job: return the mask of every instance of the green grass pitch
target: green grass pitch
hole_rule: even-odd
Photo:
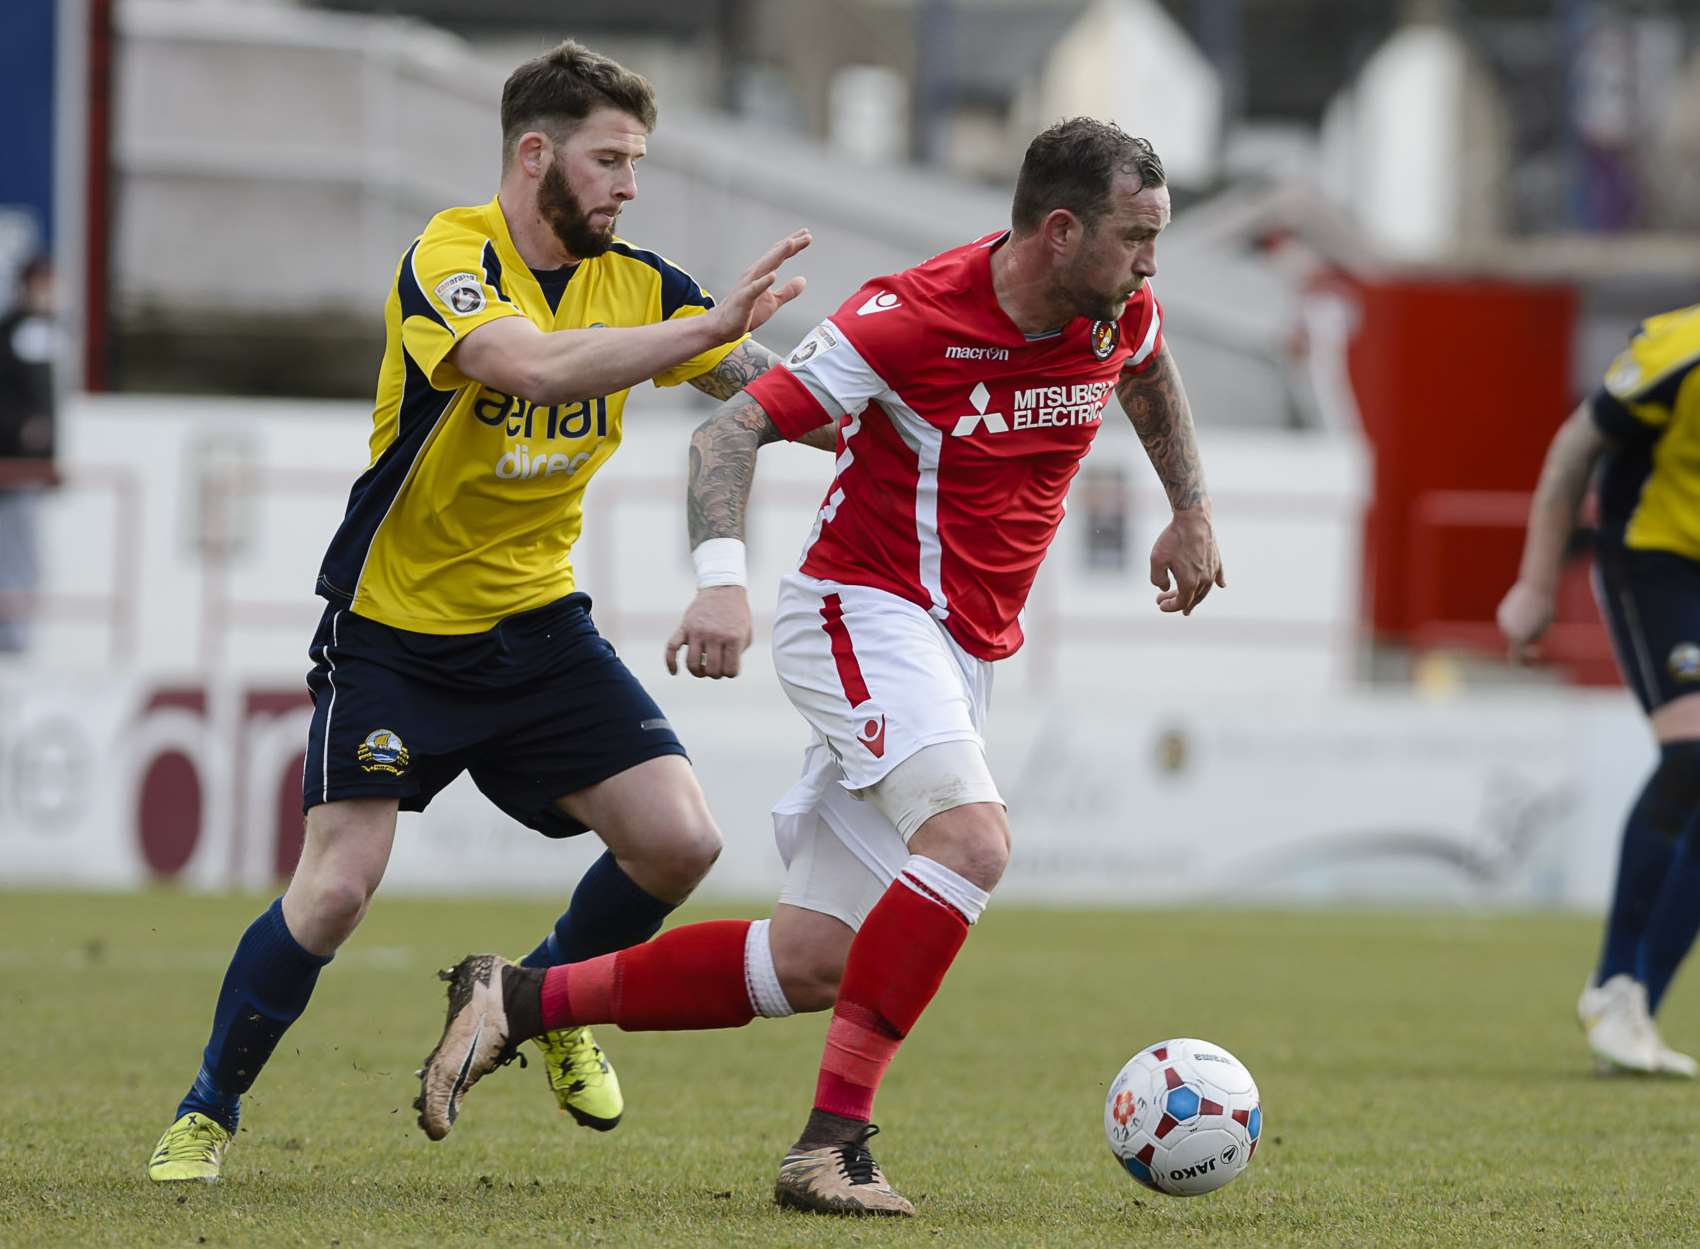
[[[994,904],[881,1090],[876,1154],[920,1216],[902,1224],[839,1221],[778,1211],[770,1203],[771,1178],[809,1103],[825,1017],[767,1021],[726,1033],[631,1035],[600,1031],[627,1090],[627,1121],[606,1136],[579,1129],[553,1109],[539,1069],[506,1068],[476,1088],[452,1137],[431,1145],[414,1125],[412,1071],[440,1029],[442,990],[431,971],[472,949],[526,950],[553,916],[544,902],[380,899],[251,1095],[220,1186],[150,1186],[144,1161],[197,1064],[219,978],[236,937],[265,899],[200,897],[160,891],[134,896],[0,894],[0,1010],[7,1051],[0,1069],[0,1245],[554,1246],[559,1245],[1289,1246],[1692,1245],[1700,1238],[1700,1087],[1592,1076],[1571,1011],[1598,934],[1595,920],[1570,916],[1482,917],[1459,913],[1038,911]],[[1264,1141],[1247,1175],[1215,1196],[1172,1200],[1142,1191],[1111,1160],[1100,1129],[1105,1083],[1137,1048],[1172,1035],[1198,1035],[1231,1048],[1259,1078],[1265,1114]],[[1678,1049],[1700,1046],[1700,992],[1679,980],[1662,1023]]]

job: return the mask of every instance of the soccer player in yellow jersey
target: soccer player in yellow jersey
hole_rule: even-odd
[[[502,96],[503,173],[495,200],[438,214],[402,256],[386,306],[387,344],[377,391],[370,456],[321,568],[317,590],[329,602],[311,648],[313,709],[304,781],[305,847],[287,892],[244,932],[223,982],[199,1073],[148,1165],[154,1180],[217,1180],[246,1092],[287,1027],[303,1012],[321,968],[359,924],[390,857],[398,809],[419,810],[463,770],[507,814],[550,837],[595,831],[608,849],[580,881],[565,915],[525,961],[536,968],[585,959],[647,940],[717,858],[722,840],[668,720],[597,632],[570,565],[586,483],[620,445],[627,389],[640,382],[688,383],[727,399],[775,360],[746,336],[803,288],[801,277],[778,283],[777,268],[809,244],[804,230],[776,243],[718,304],[682,269],[615,236],[656,113],[648,82],[570,41],[514,71]],[[587,1127],[613,1128],[623,1109],[617,1081],[587,1029],[542,1037],[546,1073],[559,1104]]]
[[[1519,577],[1498,608],[1498,623],[1516,659],[1526,658],[1551,621],[1562,557],[1595,466],[1601,462],[1595,590],[1621,671],[1649,717],[1661,756],[1628,815],[1623,835],[1617,881],[1599,963],[1581,995],[1577,1009],[1594,1056],[1604,1067],[1693,1078],[1697,1062],[1666,1047],[1652,1019],[1672,978],[1700,931],[1700,654],[1700,304],[1647,320],[1610,367],[1600,388],[1567,419],[1550,445],[1531,509]]]

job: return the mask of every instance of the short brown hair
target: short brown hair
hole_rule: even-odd
[[[1125,173],[1137,176],[1141,189],[1165,185],[1166,177],[1161,161],[1147,140],[1129,135],[1115,124],[1078,116],[1058,123],[1037,135],[1029,145],[1019,173],[1012,208],[1012,225],[1018,234],[1032,233],[1049,212],[1063,207],[1091,226],[1109,209],[1111,187],[1117,174]]]
[[[566,40],[545,54],[519,65],[505,82],[501,104],[504,166],[511,160],[520,137],[529,130],[544,130],[561,139],[596,109],[612,107],[640,121],[648,131],[654,129],[657,113],[653,87],[646,78],[572,40]]]

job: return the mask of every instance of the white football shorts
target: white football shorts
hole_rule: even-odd
[[[797,573],[782,579],[773,632],[774,667],[788,696],[814,730],[799,779],[774,808],[776,838],[788,875],[779,902],[835,916],[856,929],[910,857],[906,839],[931,815],[970,802],[1003,802],[986,764],[981,730],[989,707],[993,666],[968,654],[925,609],[883,590],[824,581]]]

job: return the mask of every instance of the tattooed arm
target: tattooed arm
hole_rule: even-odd
[[[713,539],[744,540],[745,517],[759,449],[783,437],[756,398],[741,389],[695,430],[691,439],[687,504],[689,539],[692,550]],[[715,678],[736,676],[753,636],[747,596],[743,585],[718,585],[700,589],[665,648],[665,663],[670,673],[677,674],[679,648],[685,649],[685,668],[694,676]],[[800,440],[813,442],[819,434],[834,435],[834,426],[825,423]]]
[[[691,379],[690,384],[701,392],[721,401],[729,399],[748,384],[779,362],[779,357],[753,339],[747,339],[731,351],[713,368]]]
[[[703,393],[720,400],[729,400],[748,384],[779,362],[779,357],[752,339],[748,339],[723,358],[713,369],[692,379],[690,384]],[[836,427],[827,423],[796,440],[800,443],[829,451],[836,451]]]
[[[1192,415],[1176,363],[1165,344],[1150,368],[1139,374],[1124,371],[1116,385],[1117,397],[1135,429],[1165,489],[1172,509],[1177,512],[1202,506],[1206,501],[1202,469],[1197,448]]]
[[[1176,363],[1165,344],[1150,367],[1142,373],[1123,372],[1115,391],[1164,487],[1174,516],[1153,547],[1150,566],[1151,581],[1160,591],[1156,601],[1162,611],[1189,614],[1214,587],[1227,585],[1215,539],[1190,408]]]
[[[755,397],[741,393],[723,405],[694,431],[691,441],[687,495],[687,513],[691,549],[712,538],[745,538],[745,514],[755,468],[757,452],[762,445],[780,440],[781,435]]]

